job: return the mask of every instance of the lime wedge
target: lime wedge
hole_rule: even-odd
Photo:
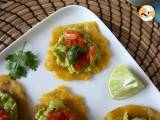
[[[123,99],[128,98],[132,96],[141,91],[144,87],[144,85],[142,81],[135,77],[127,67],[123,65],[119,65],[115,67],[111,74],[110,79],[109,77],[109,82],[108,86],[110,95],[115,99]]]

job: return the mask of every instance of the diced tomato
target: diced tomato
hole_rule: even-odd
[[[9,114],[2,108],[0,108],[0,120],[11,120]]]
[[[73,113],[66,109],[62,109],[55,111],[51,113],[47,116],[47,120],[73,120],[74,119],[73,114]]]
[[[77,36],[74,34],[66,34],[65,32],[64,37],[66,40],[72,40],[77,39]]]
[[[84,39],[75,31],[66,31],[64,34],[65,42],[66,40],[66,45],[67,47],[71,47],[72,45],[76,45],[75,44],[80,46],[84,46],[86,43],[85,39]]]
[[[84,40],[83,38],[79,36],[77,39],[78,43],[78,45],[83,46],[86,44],[85,38]]]
[[[78,63],[76,65],[75,63],[75,67],[78,71],[79,70],[83,67],[82,64]]]
[[[64,34],[65,41],[66,40],[73,40],[78,39],[76,38],[80,35],[75,31],[73,31],[69,30],[71,31],[66,31]]]
[[[47,120],[65,120],[65,116],[60,112],[54,112],[50,114],[47,118]]]
[[[87,53],[85,53],[77,57],[77,62],[78,60],[77,64],[74,65],[74,67],[78,70],[79,70],[84,67],[86,67],[89,63],[89,62],[88,58]]]
[[[66,40],[66,45],[68,48],[72,46],[73,45],[77,44],[77,41],[75,40]]]
[[[90,63],[94,62],[94,61],[96,58],[97,50],[95,46],[91,46],[90,48],[89,46],[89,53],[88,51],[89,59]]]
[[[67,34],[74,34],[78,36],[79,34],[79,33],[73,30],[68,30],[64,32]]]

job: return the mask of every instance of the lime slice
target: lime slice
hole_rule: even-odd
[[[112,72],[110,78],[109,77],[109,82],[108,86],[110,95],[115,99],[124,99],[132,96],[141,91],[144,87],[144,85],[142,81],[135,77],[127,67],[123,65],[120,65],[116,66]]]

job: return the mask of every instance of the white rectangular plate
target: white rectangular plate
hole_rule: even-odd
[[[87,105],[89,109],[89,120],[102,120],[105,113],[119,106],[127,104],[133,104],[144,105],[155,108],[155,109],[160,110],[160,95],[158,91],[146,75],[138,65],[124,48],[121,44],[112,33],[98,17],[89,10],[83,7],[72,5],[74,6],[69,6],[57,11],[38,24],[22,36],[15,42],[0,54],[0,73],[7,73],[7,70],[5,68],[5,63],[4,58],[9,54],[13,53],[16,49],[21,47],[24,41],[28,41],[28,48],[38,55],[40,60],[40,64],[37,71],[29,71],[27,78],[23,78],[17,81],[23,85],[26,92],[28,96],[31,113],[33,110],[33,106],[38,102],[41,95],[46,92],[53,90],[60,85],[64,85],[70,87],[73,91],[75,93],[84,97]],[[50,38],[51,40],[51,32],[55,27],[60,25],[76,23],[82,22],[86,22],[88,21],[95,21],[98,23],[101,33],[108,39],[110,43],[110,47],[112,55],[108,68],[107,68],[98,74],[93,76],[91,80],[85,81],[78,81],[66,82],[62,80],[58,80],[53,77],[52,73],[46,70],[44,66],[44,62],[46,59],[46,53],[48,49]],[[107,85],[109,76],[114,67],[119,64],[124,64],[135,71],[137,75],[141,77],[145,81],[147,85],[143,91],[136,95],[128,99],[116,101],[111,98],[108,92]]]

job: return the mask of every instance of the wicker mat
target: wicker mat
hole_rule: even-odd
[[[34,26],[35,24],[54,12],[58,9],[71,4],[76,4],[84,6],[91,10],[103,20],[103,21],[110,29],[116,36],[129,52],[137,62],[147,74],[156,86],[160,89],[160,25],[153,21],[151,22],[143,22],[138,16],[137,12],[137,8],[131,5],[125,0],[68,0],[13,0],[6,3],[0,2],[0,52],[8,46],[24,33]]]

